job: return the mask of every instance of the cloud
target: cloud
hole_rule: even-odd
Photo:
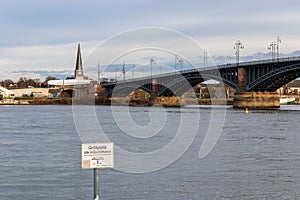
[[[269,1],[249,0],[242,1],[230,0],[226,1],[222,0],[201,1],[193,0],[188,2],[179,0],[170,1],[150,0],[114,0],[110,1],[100,0],[79,0],[75,2],[70,0],[62,1],[55,0],[49,1],[27,0],[22,1],[12,0],[2,0],[0,10],[1,37],[0,48],[0,80],[6,78],[16,78],[17,71],[24,71],[23,75],[38,76],[38,72],[30,75],[30,71],[68,71],[72,74],[74,69],[76,53],[76,46],[78,42],[82,43],[83,59],[87,58],[91,51],[101,42],[117,33],[138,27],[164,27],[177,30],[193,38],[208,51],[209,55],[215,59],[217,63],[234,61],[234,42],[239,39],[244,43],[245,47],[241,52],[241,56],[246,59],[258,59],[252,56],[259,52],[268,54],[267,46],[279,35],[283,40],[281,47],[281,52],[287,54],[298,49],[300,29],[297,25],[300,18],[299,7],[300,1],[289,0],[284,3],[275,0],[271,4]],[[118,47],[118,42],[114,46],[106,47],[106,54],[92,61],[92,65],[87,62],[86,71],[94,76],[88,66],[95,67],[98,59],[104,64],[106,57],[112,57]],[[152,55],[144,56],[140,55],[139,63],[146,63]],[[173,40],[173,44],[183,45]],[[161,45],[165,45],[164,41],[160,40]],[[131,64],[135,61],[126,61]],[[126,45],[130,45],[130,39]],[[196,52],[201,56],[202,52]],[[41,73],[41,77],[47,74]]]
[[[266,41],[270,35],[277,34],[288,37],[298,35],[300,30],[294,24],[298,23],[300,14],[297,9],[299,4],[297,1],[290,1],[284,4],[280,3],[254,0],[238,1],[231,0],[225,1],[218,0],[206,1],[198,1],[194,0],[187,2],[177,0],[172,2],[155,0],[131,1],[126,0],[102,1],[91,0],[85,1],[60,1],[56,0],[50,1],[43,1],[29,0],[21,1],[12,0],[1,2],[0,12],[1,35],[3,39],[0,44],[1,47],[47,45],[72,43],[80,41],[103,40],[113,34],[136,27],[149,26],[157,26],[175,29],[188,34],[193,37],[204,37],[202,38],[228,36],[224,39],[242,37],[246,39],[250,36],[259,36],[263,35]]]

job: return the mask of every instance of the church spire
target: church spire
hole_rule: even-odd
[[[75,79],[83,79],[83,71],[82,62],[81,55],[80,42],[78,45],[77,57],[76,62],[75,75]]]

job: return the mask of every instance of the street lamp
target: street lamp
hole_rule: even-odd
[[[207,52],[204,48],[203,54],[204,52],[204,67],[208,66],[207,65]]]
[[[122,67],[123,80],[125,80],[125,72],[126,74],[125,67],[125,61],[123,61],[123,69]]]
[[[275,42],[271,42],[268,48],[268,50],[271,50],[272,58],[273,60],[275,57],[275,52],[277,44]]]
[[[100,82],[100,65],[98,60],[98,75],[97,73],[98,77],[97,78],[98,82]]]
[[[134,80],[134,74],[135,64],[133,64],[132,67],[132,74]]]
[[[175,70],[176,72],[176,68],[178,60],[178,56],[176,55],[175,55],[175,64],[174,68],[175,66]]]
[[[183,59],[181,57],[178,61],[180,67],[179,70],[182,70],[183,63]]]
[[[235,52],[236,58],[236,63],[239,63],[239,53],[241,49],[244,49],[244,45],[239,41],[241,40],[237,40],[235,43],[234,49],[236,49],[236,54]]]
[[[176,70],[177,63],[179,66],[179,71],[182,70],[182,66],[184,61],[182,61],[184,60],[176,55],[175,58],[175,72]]]
[[[279,43],[283,42],[282,41],[280,37],[278,35],[277,37],[277,57],[279,60]]]
[[[151,80],[152,78],[152,73],[153,69],[152,71],[153,67],[152,64],[153,66],[153,62],[155,65],[155,60],[152,58],[150,58],[151,72]]]

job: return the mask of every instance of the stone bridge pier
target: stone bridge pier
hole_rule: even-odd
[[[246,89],[248,83],[247,78],[248,76],[246,68],[242,67],[238,68],[238,79],[236,92],[234,95],[233,104],[233,108],[237,108],[244,109],[246,108],[251,109],[275,109],[280,107],[279,95],[275,92],[247,92]]]

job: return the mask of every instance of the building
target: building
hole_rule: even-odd
[[[287,84],[288,89],[289,87],[290,92],[292,92],[294,94],[300,94],[300,80],[297,80],[297,79]]]
[[[66,80],[52,80],[48,81],[48,85],[51,86],[61,87],[63,88],[67,87],[71,88],[77,86],[88,85],[93,84],[94,81],[89,79],[85,76],[84,75],[82,63],[81,52],[80,44],[78,44],[77,56],[76,60],[76,64],[74,73],[74,77],[67,78]]]
[[[79,87],[82,88],[91,86],[96,85],[97,82],[90,79],[89,80],[87,76],[84,76],[81,54],[80,44],[78,44],[76,63],[74,74],[74,76],[66,79],[67,80],[52,80],[48,81],[48,85],[60,88],[60,91],[59,96],[62,97],[71,97],[74,95],[74,91],[80,92],[79,91]]]
[[[298,79],[294,80],[278,89],[277,92],[281,95],[287,95],[296,94],[300,94],[300,80],[296,80]]]

